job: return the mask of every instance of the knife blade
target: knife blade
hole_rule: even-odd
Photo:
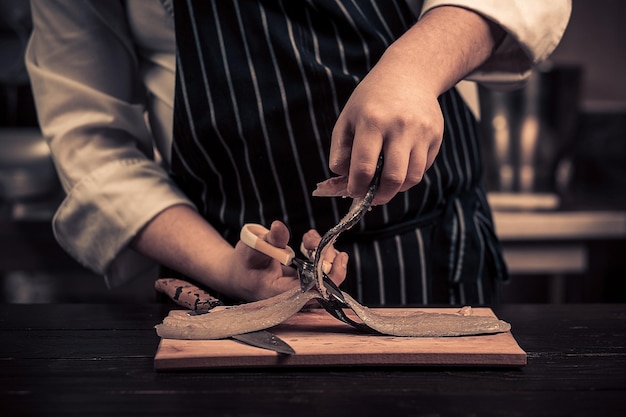
[[[265,330],[256,331],[232,336],[233,339],[246,344],[260,348],[271,350],[281,354],[293,355],[297,352],[287,343],[271,332]]]

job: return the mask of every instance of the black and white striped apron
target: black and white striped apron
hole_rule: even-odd
[[[234,245],[243,223],[256,222],[268,225],[277,218],[287,224],[292,234],[292,246],[297,247],[304,232],[313,227],[323,234],[346,213],[350,202],[345,199],[310,197],[316,183],[331,176],[327,159],[333,125],[349,95],[390,44],[414,23],[413,15],[402,0],[311,0],[307,1],[267,0],[177,0],[174,7],[177,42],[177,77],[171,175],[197,206],[201,214]],[[336,246],[351,255],[345,289],[367,304],[493,303],[497,281],[504,279],[506,272],[483,191],[479,184],[481,172],[476,122],[454,89],[439,97],[446,124],[441,152],[420,184],[367,214],[361,223],[339,240]]]

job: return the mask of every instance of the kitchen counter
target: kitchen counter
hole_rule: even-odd
[[[497,235],[503,241],[535,241],[582,240],[605,239],[626,239],[626,212],[622,211],[550,211],[546,212],[538,211],[494,211],[493,215]]]
[[[495,210],[493,214],[496,233],[503,244],[505,260],[512,274],[547,274],[586,273],[588,268],[588,242],[600,240],[626,240],[626,212],[622,211],[499,211]]]
[[[541,276],[546,278],[545,296],[547,301],[554,303],[564,303],[573,298],[579,302],[583,300],[603,300],[607,291],[612,287],[624,264],[620,255],[626,241],[626,211],[620,210],[500,210],[496,208],[493,213],[495,228],[503,247],[503,254],[510,272],[514,277],[515,289],[507,289],[509,298],[513,298],[530,283],[528,276]]]
[[[315,416],[335,414],[365,416],[395,415],[566,416],[626,416],[626,305],[507,305],[494,308],[497,316],[512,323],[513,335],[528,354],[528,364],[520,368],[390,367],[324,367],[293,369],[249,369],[183,372],[158,372],[154,370],[154,356],[159,340],[153,328],[168,312],[167,304],[40,304],[30,305],[0,304],[0,401],[3,415],[45,416],[58,415],[164,416],[215,415],[242,416]]]

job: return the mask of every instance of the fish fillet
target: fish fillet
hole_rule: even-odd
[[[180,339],[221,339],[244,333],[270,328],[281,323],[301,310],[306,303],[315,298],[321,298],[321,294],[314,288],[303,294],[299,287],[268,299],[234,306],[200,315],[191,316],[187,315],[168,316],[156,328],[157,333],[161,338]],[[392,314],[372,310],[360,304],[344,292],[346,302],[364,324],[380,333],[393,336],[427,337],[459,336],[497,333],[509,331],[511,327],[508,323],[493,317],[475,316],[467,313],[471,310],[465,308],[458,314],[422,312],[411,312],[399,315],[396,311]]]

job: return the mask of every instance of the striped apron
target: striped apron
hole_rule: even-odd
[[[347,212],[350,202],[345,199],[310,197],[316,183],[331,176],[327,160],[333,123],[358,82],[367,74],[388,46],[414,23],[414,17],[403,1],[311,0],[307,1],[253,0],[224,1],[178,0],[174,2],[177,43],[177,71],[171,175],[198,208],[199,212],[233,245],[244,222],[255,222],[267,225],[278,218],[290,228],[293,246],[298,247],[302,235],[312,227],[323,234]],[[366,304],[481,304],[494,302],[498,283],[507,276],[484,193],[480,185],[481,172],[476,122],[454,89],[439,97],[446,123],[440,154],[419,185],[397,196],[387,204],[373,208],[355,228],[342,236],[335,246],[351,255],[344,289]]]

